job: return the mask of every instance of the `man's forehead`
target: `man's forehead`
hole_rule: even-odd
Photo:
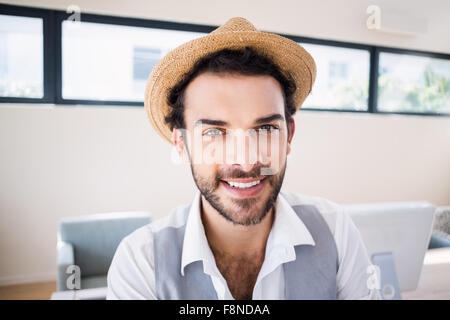
[[[284,100],[281,87],[275,79],[269,76],[254,76],[232,75],[222,76],[210,74],[203,74],[193,80],[186,89],[185,102],[184,100],[186,124],[195,122],[202,119],[219,120],[231,124],[238,122],[243,123],[252,123],[261,118],[270,116],[274,114],[284,114]]]

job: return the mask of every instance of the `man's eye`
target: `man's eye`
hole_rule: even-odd
[[[278,130],[279,128],[277,126],[269,124],[265,125],[263,125],[259,127],[259,130],[262,130],[269,131],[269,132],[273,130]]]
[[[202,134],[205,136],[219,136],[223,134],[224,133],[220,130],[216,128],[210,128],[212,129],[208,129]]]

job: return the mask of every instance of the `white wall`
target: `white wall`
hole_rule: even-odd
[[[31,105],[3,104],[0,110],[0,284],[55,279],[55,253],[57,222],[62,217],[100,212],[130,210],[149,210],[157,217],[167,215],[174,206],[190,201],[195,189],[188,167],[173,165],[170,161],[170,146],[153,131],[142,107],[114,107]],[[324,197],[342,203],[389,201],[426,200],[436,205],[450,204],[450,117],[379,115],[302,111],[296,115],[297,128],[293,151],[289,158],[284,189]],[[184,1],[127,1],[125,8],[122,1],[76,1],[84,11],[219,25],[232,16],[245,16],[260,29],[315,37],[444,52],[450,53],[449,1],[395,1],[377,1],[381,7],[386,6],[430,19],[429,34],[415,38],[374,34],[365,29],[365,9],[371,1],[283,1],[285,8],[277,1],[240,2]],[[63,9],[73,1],[8,1],[17,4]]]

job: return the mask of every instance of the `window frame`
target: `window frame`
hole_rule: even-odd
[[[216,28],[212,26],[208,26],[191,24],[156,20],[151,20],[134,18],[130,18],[92,14],[87,14],[81,13],[81,22],[87,22],[103,24],[148,28],[181,31],[186,31],[201,32],[208,33]],[[143,106],[145,102],[127,101],[105,100],[73,99],[64,99],[62,95],[62,23],[71,15],[60,11],[56,13],[56,45],[57,53],[56,76],[56,87],[55,104],[73,104],[96,105],[107,105],[130,106]]]
[[[54,11],[37,8],[12,6],[0,4],[0,10],[1,14],[5,15],[25,17],[41,18],[43,22],[43,80],[43,98],[11,97],[0,97],[0,103],[54,103],[55,77],[55,59],[54,34],[55,29],[54,24]]]
[[[0,97],[0,103],[46,103],[62,105],[72,105],[143,106],[145,102],[127,101],[87,100],[83,99],[63,99],[62,94],[62,22],[72,14],[65,11],[0,4],[0,10],[1,14],[28,17],[38,17],[43,19],[43,86],[44,94],[43,98],[5,97]],[[391,111],[381,111],[377,109],[379,60],[380,54],[384,52],[398,54],[404,54],[416,56],[422,56],[450,60],[450,54],[416,50],[373,45],[300,36],[289,34],[276,33],[279,35],[290,39],[296,42],[351,49],[365,50],[369,52],[369,69],[368,110],[331,109],[302,107],[300,111],[315,111],[357,113],[392,114],[447,117],[450,113],[411,112]],[[80,13],[81,22],[87,22],[116,25],[182,31],[209,33],[219,26],[174,22],[160,20],[124,17],[85,13]]]
[[[372,104],[373,102],[371,98],[372,74],[375,70],[372,70],[372,61],[374,54],[374,46],[367,45],[363,44],[321,39],[283,34],[278,34],[288,38],[298,43],[312,44],[348,49],[354,49],[367,51],[369,54],[369,78],[368,97],[367,110],[336,109],[328,108],[313,108],[301,107],[300,110],[319,111],[344,112],[361,113],[372,113],[374,109]]]
[[[448,54],[433,52],[415,50],[378,46],[377,51],[376,78],[374,80],[378,89],[378,84],[379,58],[381,53],[388,53],[404,55],[423,57],[436,58],[448,60],[450,64],[450,54]],[[437,116],[450,116],[450,113],[421,112],[389,111],[384,111],[377,109],[375,113],[382,114],[397,114],[414,115]],[[378,98],[378,93],[376,89],[374,99],[376,103]],[[378,106],[377,102],[375,106]]]

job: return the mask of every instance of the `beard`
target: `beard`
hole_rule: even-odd
[[[287,163],[285,162],[279,173],[275,175],[265,176],[266,184],[265,188],[270,188],[270,192],[266,199],[260,199],[261,195],[255,198],[241,199],[230,199],[231,205],[225,205],[221,198],[217,193],[220,183],[222,179],[241,178],[256,178],[261,177],[260,173],[261,167],[254,167],[251,171],[247,172],[234,168],[230,168],[224,171],[219,171],[213,179],[200,177],[195,171],[191,163],[191,171],[195,182],[201,194],[216,211],[227,220],[231,222],[235,225],[249,226],[258,224],[264,219],[275,203],[281,188],[284,178]]]

